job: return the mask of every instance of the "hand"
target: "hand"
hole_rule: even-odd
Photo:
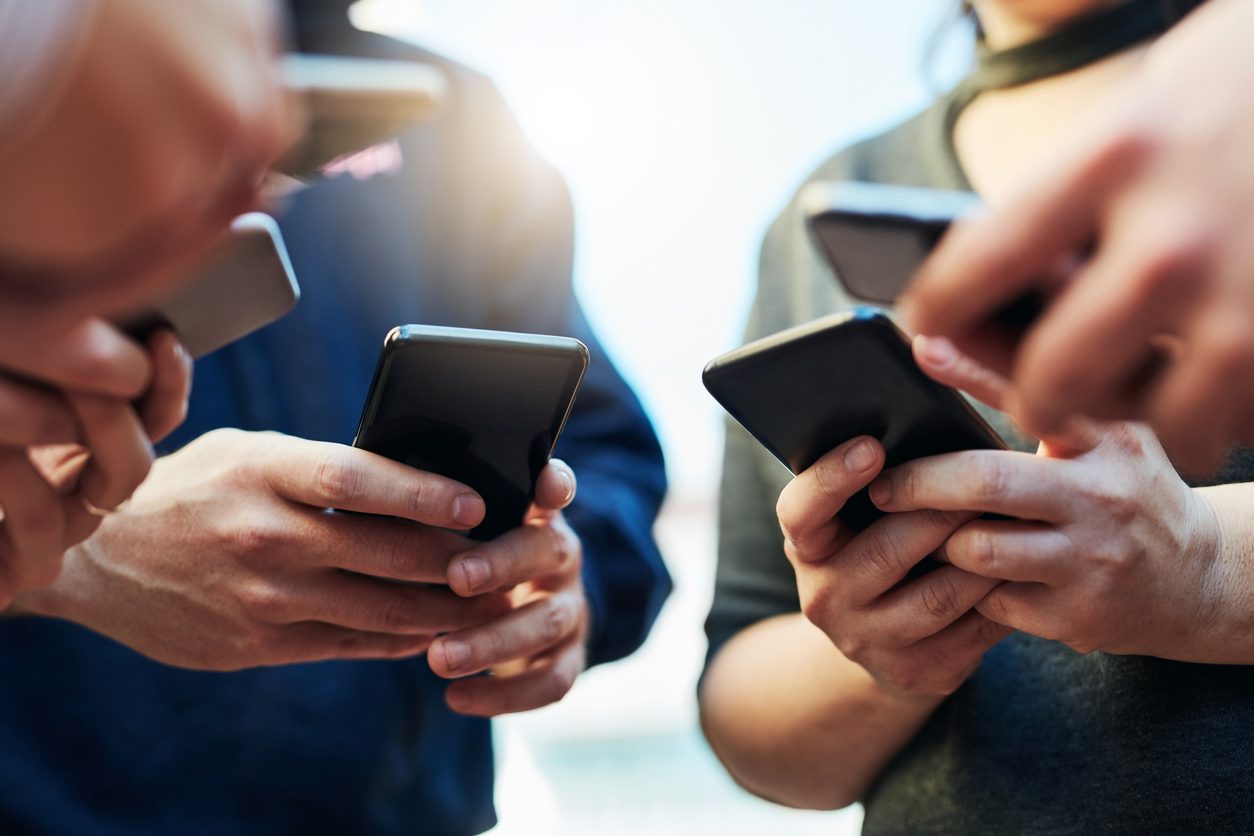
[[[903,582],[911,568],[938,549],[973,514],[922,510],[889,515],[858,534],[851,532],[835,516],[851,496],[871,482],[883,468],[884,450],[873,438],[858,438],[841,445],[797,477],[782,492],[776,509],[785,539],[785,550],[796,572],[803,612],[848,659],[864,667],[889,694],[938,698],[954,691],[978,666],[983,654],[1009,632],[972,609],[999,584],[954,566],[942,566],[916,579]]]
[[[507,594],[511,611],[488,623],[449,633],[434,642],[428,656],[431,667],[440,676],[459,680],[448,687],[446,698],[451,709],[464,715],[491,716],[535,709],[562,699],[586,665],[585,640],[588,628],[588,607],[581,580],[582,552],[580,540],[565,522],[561,512],[575,498],[575,475],[565,463],[553,459],[538,479],[535,503],[523,526],[490,542],[477,545],[455,556],[448,566],[448,581],[453,591],[474,601],[474,596]],[[489,670],[491,677],[471,676]]]
[[[264,433],[218,430],[158,462],[153,473],[126,507],[107,518],[94,538],[69,553],[64,573],[54,585],[19,599],[22,610],[72,620],[111,637],[160,662],[214,671],[328,659],[393,658],[423,653],[435,635],[488,621],[510,606],[503,596],[490,594],[466,601],[447,589],[395,583],[444,584],[450,557],[467,550],[471,541],[449,529],[469,530],[483,519],[483,501],[465,486],[357,449]]]
[[[885,512],[908,513],[922,508],[1002,514],[1016,519],[1005,521],[980,519],[967,523],[947,540],[939,556],[953,566],[993,580],[1004,580],[977,605],[977,611],[999,624],[1063,643],[1081,652],[1097,650],[1187,659],[1189,642],[1209,615],[1210,575],[1219,544],[1214,515],[1204,500],[1182,482],[1149,430],[1136,424],[1073,422],[1065,444],[1044,443],[1039,455],[1000,451],[972,451],[921,459],[898,466],[880,476],[871,486],[872,501]],[[972,376],[964,367],[971,364],[945,340],[916,340],[916,359],[931,376],[949,385]],[[986,372],[978,393],[997,407],[1005,395],[1005,382]]]
[[[1254,79],[1254,57],[1245,37],[1254,25],[1254,6],[1239,0],[1213,0],[1151,46],[1131,96],[1108,109],[1103,123],[1086,125],[1052,163],[1040,166],[1016,197],[950,235],[924,267],[902,302],[905,319],[917,332],[952,337],[961,350],[1013,378],[1013,411],[1036,436],[1054,432],[1063,416],[1079,411],[1098,417],[1148,419],[1177,463],[1199,472],[1211,466],[1231,439],[1254,440],[1254,394],[1243,383],[1254,374],[1254,252],[1254,167],[1249,166],[1249,150],[1254,144],[1254,110],[1245,105]],[[993,313],[1028,290],[1045,290],[1052,296],[1047,309],[1016,346],[989,324]],[[1155,351],[1155,342],[1165,335],[1177,339],[1177,352]]]
[[[152,442],[171,431],[184,417],[190,384],[191,360],[168,330],[156,333],[150,343],[153,373],[152,384],[136,409],[127,401],[95,394],[60,394],[33,384],[0,378],[0,509],[5,513],[0,528],[0,608],[7,607],[17,593],[53,582],[59,572],[64,551],[90,536],[100,524],[102,512],[115,508],[131,494],[147,474],[152,462]],[[50,356],[41,361],[55,363]]]
[[[62,56],[63,75],[51,88],[55,92],[16,138],[0,146],[0,253],[8,266],[6,284],[25,278],[28,283],[72,282],[78,290],[98,278],[113,285],[148,283],[155,268],[167,277],[206,247],[234,216],[256,204],[261,176],[294,140],[297,122],[292,105],[283,98],[273,66],[279,47],[277,10],[271,0],[186,0],[176,3],[153,3],[148,0],[103,0],[95,5],[77,54]]]

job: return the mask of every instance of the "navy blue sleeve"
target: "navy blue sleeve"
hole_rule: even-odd
[[[611,661],[630,654],[643,642],[672,586],[651,531],[667,487],[661,448],[643,410],[596,341],[576,305],[570,333],[588,344],[592,359],[572,415],[558,445],[557,455],[573,467],[578,477],[577,497],[567,512],[568,521],[581,538],[584,551],[584,584],[591,609],[592,625],[589,643],[589,664]]]

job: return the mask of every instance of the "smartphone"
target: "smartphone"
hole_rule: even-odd
[[[394,329],[386,337],[353,445],[422,470],[440,474],[472,487],[485,499],[486,519],[468,535],[477,540],[491,540],[520,525],[535,496],[536,481],[549,460],[571,410],[589,359],[587,347],[574,338],[408,324]]]
[[[952,224],[980,209],[981,199],[973,192],[850,181],[820,181],[807,184],[800,197],[811,239],[831,267],[837,281],[853,299],[883,305],[893,304]],[[1041,313],[1049,300],[1044,289],[1034,289],[1009,302],[990,316],[990,323],[1012,336],[1020,336]]]
[[[124,319],[121,327],[141,342],[157,327],[171,327],[192,357],[198,358],[280,319],[298,303],[300,292],[278,224],[270,216],[260,213],[250,213],[239,217],[232,223],[227,240],[217,252],[171,295],[161,300],[147,311]]]
[[[912,358],[910,342],[881,309],[863,306],[766,337],[714,359],[704,368],[703,384],[724,409],[794,474],[803,472],[829,451],[852,438],[865,435],[877,438],[886,450],[886,468],[917,458],[970,449],[1006,449],[1007,445],[958,392],[927,377]],[[883,515],[863,489],[846,504],[838,516],[854,530],[862,530]]]
[[[433,65],[412,61],[291,53],[280,61],[280,71],[286,90],[302,97],[309,122],[303,139],[278,166],[279,172],[300,180],[311,179],[323,167],[341,156],[366,149],[398,135],[414,124],[437,113],[447,93],[447,81],[442,71]]]
[[[810,236],[851,298],[886,305],[895,301],[919,267],[954,221],[973,212],[981,205],[978,195],[969,192],[847,181],[809,183],[802,191],[801,200]]]

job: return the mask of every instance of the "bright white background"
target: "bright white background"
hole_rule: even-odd
[[[960,33],[932,63],[925,60],[931,39],[954,14],[954,0],[386,0],[366,0],[354,11],[358,24],[412,39],[488,73],[497,81],[538,150],[568,178],[577,210],[577,288],[595,328],[654,416],[667,451],[673,492],[658,532],[677,587],[645,651],[625,662],[589,672],[559,706],[497,725],[503,764],[499,786],[500,834],[565,833],[856,833],[861,813],[805,814],[773,807],[739,792],[719,770],[696,730],[694,688],[704,651],[701,623],[708,604],[714,562],[713,507],[722,434],[719,413],[698,382],[704,362],[735,344],[750,300],[761,234],[807,172],[843,144],[889,126],[917,109],[956,75],[964,51]]]

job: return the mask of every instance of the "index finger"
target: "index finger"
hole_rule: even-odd
[[[792,545],[795,556],[804,563],[826,559],[824,548],[832,543],[831,528],[838,524],[835,518],[851,497],[868,484],[879,472],[884,460],[884,448],[872,437],[859,437],[846,442],[825,455],[790,482],[781,493],[776,509],[783,536]]]
[[[1027,520],[1060,523],[1070,519],[1072,497],[1075,492],[1074,462],[1012,451],[979,450],[940,455],[906,462],[882,474],[869,488],[872,500],[882,511],[896,513],[915,510],[968,511],[995,513]]]
[[[1000,208],[956,225],[922,266],[900,300],[899,311],[914,332],[959,338],[976,331],[1000,309],[1023,295],[1041,275],[1047,274],[1060,255],[1082,248],[1094,237],[1105,195],[1145,155],[1134,135],[1099,142],[1096,152],[1090,149],[1093,140],[1087,136],[1081,153],[1060,155],[1052,166]]]
[[[276,437],[274,442],[283,449],[264,465],[265,476],[272,490],[283,497],[309,506],[397,517],[436,527],[463,530],[471,529],[482,521],[485,511],[483,499],[468,487],[445,477],[419,470],[366,451],[337,444]]]

